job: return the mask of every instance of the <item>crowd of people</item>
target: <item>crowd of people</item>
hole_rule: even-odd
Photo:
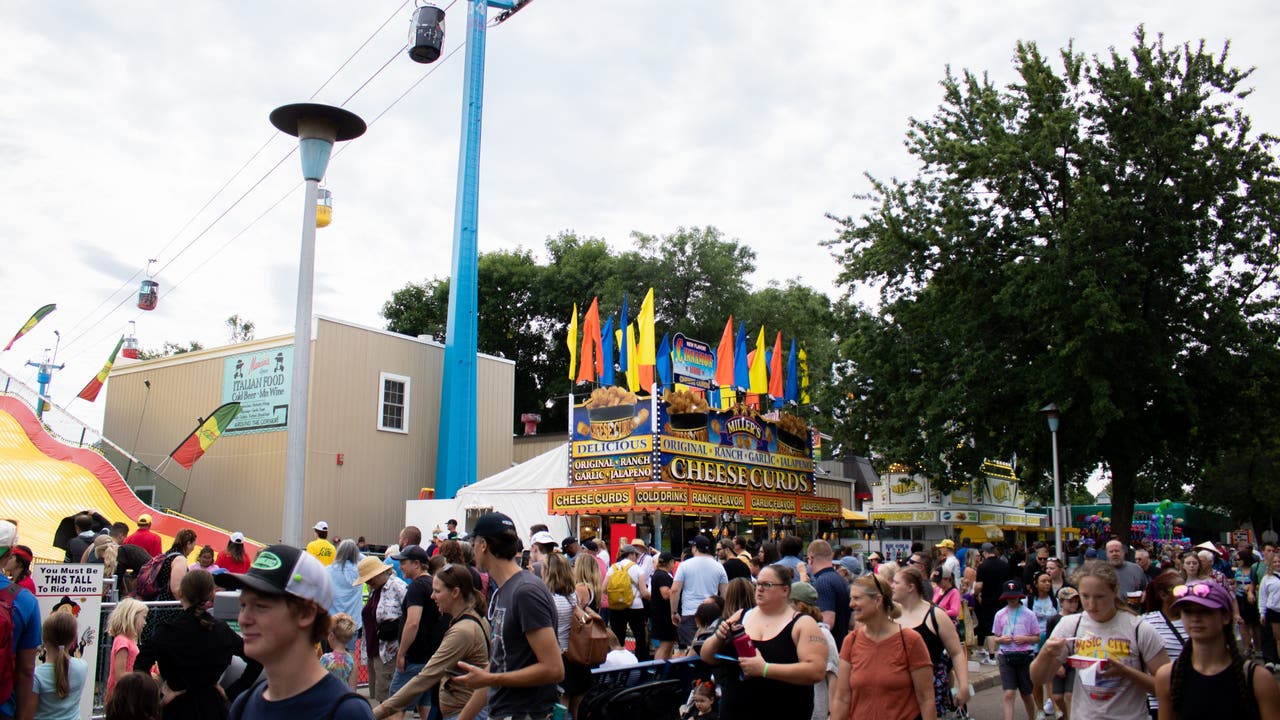
[[[317,522],[306,548],[272,545],[253,555],[238,532],[221,552],[197,544],[197,532],[183,528],[166,549],[144,514],[132,534],[123,522],[95,534],[90,516],[76,517],[67,562],[101,562],[122,593],[107,621],[106,717],[110,720],[190,718],[401,718],[408,709],[421,718],[548,719],[559,703],[576,719],[593,687],[593,670],[689,656],[702,660],[681,717],[705,720],[772,717],[854,720],[961,717],[971,697],[970,661],[998,666],[1005,718],[1102,718],[1280,717],[1280,688],[1270,671],[1280,668],[1280,553],[1268,542],[1256,556],[1251,546],[1129,547],[1113,539],[1098,552],[1079,546],[1060,559],[1039,542],[1026,549],[946,540],[891,559],[786,535],[773,542],[695,535],[678,556],[649,546],[642,538],[615,539],[614,548],[594,538],[554,538],[543,525],[529,528],[527,549],[509,516],[490,512],[464,537],[454,521],[425,539],[419,527],[405,527],[384,558],[367,553],[362,539],[330,540],[328,523]],[[30,578],[31,551],[17,542],[16,525],[0,520],[0,616],[13,624],[11,687],[0,671],[0,718],[75,718],[93,680],[75,651],[77,621],[66,612],[41,619]],[[217,589],[240,590],[238,632],[210,613]],[[574,638],[595,621],[606,631],[609,652],[585,660]],[[355,692],[360,668],[367,670],[368,698]],[[180,608],[150,607],[140,600],[171,600]]]

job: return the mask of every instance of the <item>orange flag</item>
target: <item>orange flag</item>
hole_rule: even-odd
[[[603,351],[598,304],[598,298],[593,298],[591,305],[583,316],[581,331],[582,338],[578,361],[579,365],[576,382],[594,382],[597,377],[596,365],[602,358]]]
[[[769,387],[768,392],[770,396],[776,399],[781,399],[784,395],[783,360],[782,335],[780,331],[777,334],[771,358]]]
[[[729,388],[734,385],[734,338],[732,324],[732,315],[727,322],[717,350],[716,363],[714,378],[714,382],[721,387]]]

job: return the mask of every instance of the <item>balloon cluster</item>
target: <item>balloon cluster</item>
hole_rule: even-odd
[[[1080,518],[1082,535],[1086,538],[1097,540],[1108,538],[1111,534],[1111,521],[1110,517],[1093,514]]]

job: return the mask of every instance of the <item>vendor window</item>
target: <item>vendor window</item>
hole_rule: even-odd
[[[408,433],[408,422],[410,391],[410,377],[382,372],[380,376],[380,391],[378,417],[378,430],[403,433]]]

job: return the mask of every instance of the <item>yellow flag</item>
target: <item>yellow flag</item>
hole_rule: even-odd
[[[639,337],[637,343],[639,366],[654,366],[656,361],[655,346],[655,326],[654,291],[651,287],[645,296],[637,318]]]
[[[575,370],[577,363],[578,342],[577,338],[578,332],[578,308],[574,302],[572,314],[568,330],[567,343],[570,356],[570,360],[568,370],[568,377],[572,382],[575,378]]]
[[[626,373],[628,389],[634,393],[640,391],[640,379],[639,364],[633,359]],[[635,326],[631,325],[627,336],[628,346],[628,350],[631,358],[637,358],[637,335],[635,331]]]
[[[807,354],[805,350],[801,348],[798,354],[799,382],[799,403],[806,405],[810,404],[811,400],[809,389],[810,384]]]
[[[768,366],[766,360],[766,349],[765,330],[762,326],[758,336],[755,352],[749,370],[749,391],[754,394],[766,394],[768,390]]]

